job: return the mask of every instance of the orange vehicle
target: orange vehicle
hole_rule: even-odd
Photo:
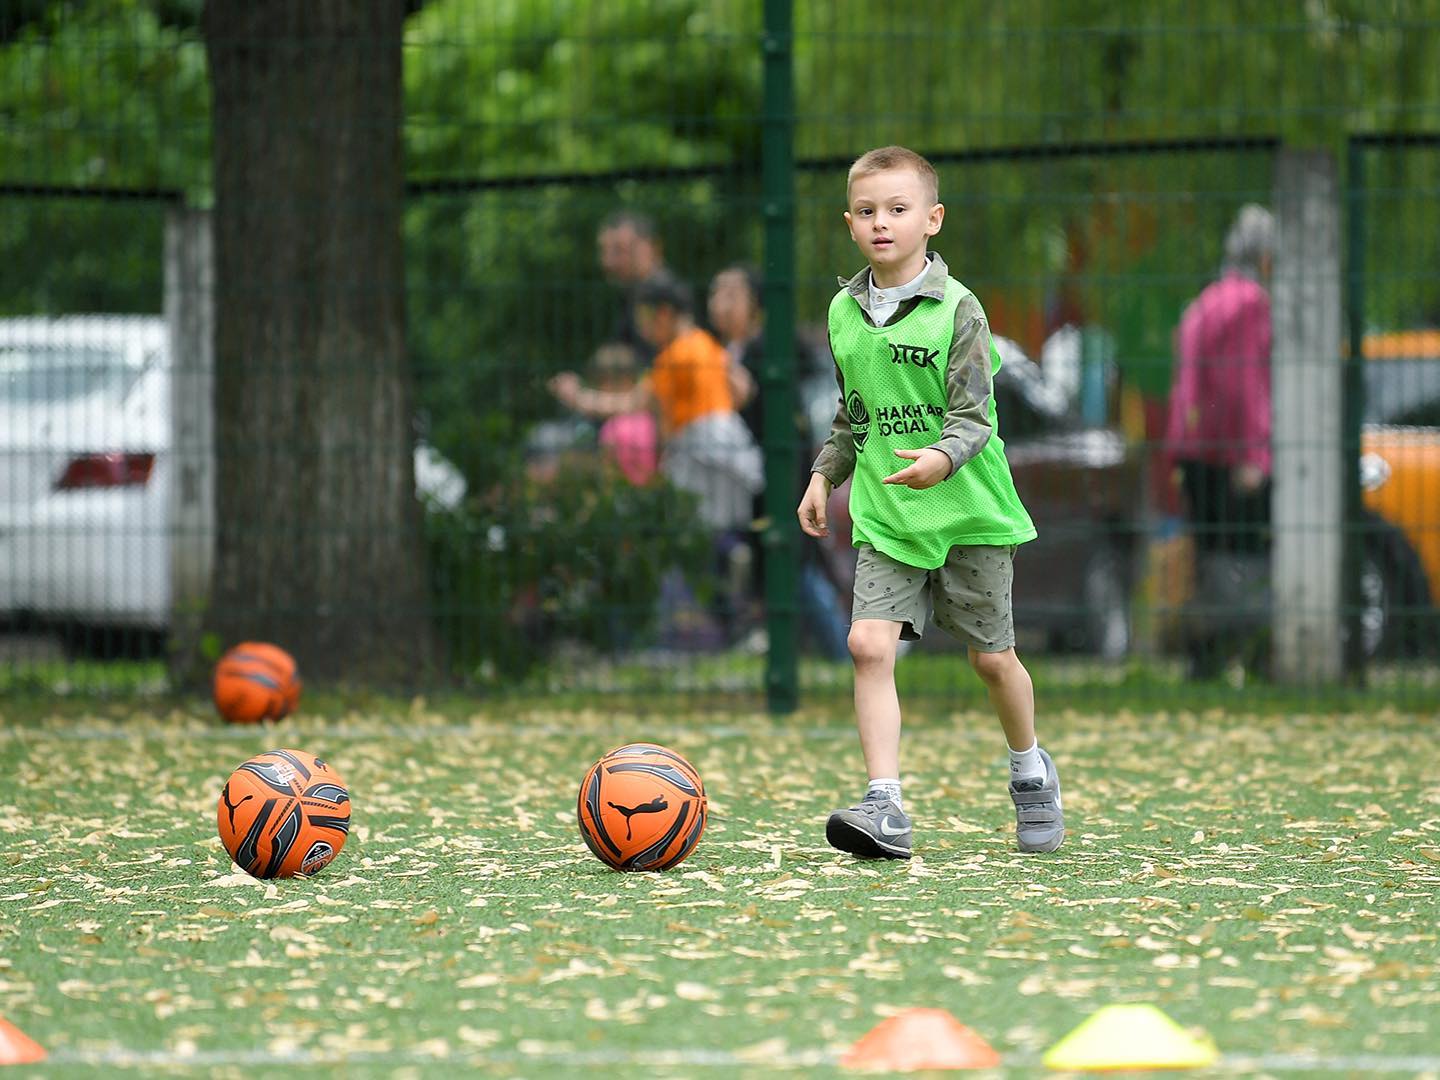
[[[1365,396],[1361,442],[1360,476],[1367,519],[1361,580],[1363,634],[1368,652],[1395,644],[1408,651],[1440,639],[1440,524],[1440,329],[1370,334],[1363,341]]]

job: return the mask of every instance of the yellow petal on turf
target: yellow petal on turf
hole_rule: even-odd
[[[209,885],[223,887],[235,887],[250,886],[263,887],[265,882],[241,871],[237,871],[233,873],[215,878],[205,883]]]
[[[1213,1064],[1220,1057],[1209,1037],[1197,1038],[1181,1027],[1155,1006],[1143,1004],[1103,1006],[1053,1046],[1043,1058],[1044,1065],[1055,1070],[1087,1071],[1196,1068]]]
[[[675,995],[679,998],[689,1001],[711,1001],[718,1000],[719,994],[708,986],[693,982],[680,982],[675,985]]]

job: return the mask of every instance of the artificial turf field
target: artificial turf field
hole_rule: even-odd
[[[1222,1064],[1191,1075],[1440,1076],[1440,758],[1433,715],[1052,712],[1043,718],[1045,742],[1062,770],[1070,839],[1054,856],[1018,856],[996,724],[984,713],[910,715],[904,750],[907,808],[917,823],[913,862],[860,863],[825,846],[825,813],[860,794],[861,761],[846,708],[805,711],[784,720],[711,711],[690,715],[500,707],[385,706],[303,713],[264,730],[223,728],[203,707],[106,703],[57,711],[41,701],[0,703],[0,1014],[49,1049],[49,1061],[0,1075],[269,1076],[305,1069],[305,1076],[664,1076],[837,1075],[839,1054],[883,1018],[910,1006],[942,1007],[993,1044],[1011,1077],[1040,1074],[1044,1050],[1103,1004],[1149,1001],[1182,1025],[1210,1033]],[[259,883],[234,870],[214,831],[222,780],[249,754],[284,745],[323,754],[351,787],[354,827],[341,856],[315,879]],[[575,791],[585,767],[612,745],[644,738],[674,746],[699,768],[710,792],[710,825],[693,856],[666,874],[616,874],[590,856],[575,831]]]

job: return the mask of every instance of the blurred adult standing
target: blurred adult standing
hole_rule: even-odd
[[[763,352],[764,319],[761,280],[757,270],[747,264],[734,264],[719,271],[711,280],[707,303],[707,315],[715,335],[725,348],[730,360],[728,375],[736,407],[758,444],[763,444],[763,397],[757,393]]]
[[[1275,243],[1275,223],[1270,211],[1250,203],[1241,208],[1226,237],[1222,273],[1185,309],[1175,335],[1177,365],[1169,403],[1167,442],[1190,523],[1195,563],[1193,595],[1184,638],[1192,677],[1209,678],[1218,675],[1237,648],[1247,664],[1262,671],[1267,660],[1263,638],[1251,635],[1268,593],[1271,503],[1271,305],[1268,291]]]
[[[1239,212],[1225,239],[1225,258],[1220,277],[1201,292],[1185,310],[1175,336],[1177,365],[1170,395],[1167,440],[1194,529],[1197,553],[1266,551],[1268,544],[1271,460],[1271,313],[1269,291],[1276,231],[1272,214],[1257,204],[1247,204]]]
[[[736,408],[758,446],[764,446],[764,395],[758,391],[764,357],[764,289],[759,269],[745,262],[723,267],[710,281],[707,303],[708,321],[729,355],[728,379]],[[818,542],[802,536],[799,570],[799,596],[809,629],[823,653],[833,659],[848,659],[848,580],[843,587],[828,575]],[[747,536],[747,545],[732,550],[730,571],[732,595],[749,595],[756,632],[764,593],[764,546],[761,541],[765,516],[763,490],[756,493],[752,508],[754,523]],[[796,455],[794,485],[796,498],[809,481],[809,462],[803,456],[811,450],[801,416],[797,413],[795,435],[803,453]],[[751,633],[750,642],[758,650],[764,633]],[[797,341],[797,354],[803,349]]]
[[[640,284],[650,279],[670,275],[663,256],[663,248],[652,219],[637,211],[619,210],[606,217],[597,229],[597,253],[602,272],[608,282],[622,292],[621,308],[609,340],[625,343],[635,349],[647,366],[654,357],[655,349],[638,331],[633,315],[635,291]]]

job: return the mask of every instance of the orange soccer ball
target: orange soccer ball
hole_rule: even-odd
[[[678,864],[694,850],[702,835],[707,819],[707,799],[701,777],[683,756],[656,744],[634,743],[609,751],[587,771],[578,794],[577,811],[581,835],[592,853],[611,868],[622,870],[666,870]]]
[[[348,835],[351,810],[349,793],[344,783],[327,762],[302,750],[280,749],[263,752],[238,766],[224,785],[216,812],[219,837],[235,863],[252,876],[263,879],[315,874],[338,855]]]
[[[213,683],[214,702],[222,717],[233,723],[256,723],[263,720],[279,720],[297,708],[302,685],[295,661],[288,652],[272,644],[259,642],[244,642],[228,650],[216,665]]]

